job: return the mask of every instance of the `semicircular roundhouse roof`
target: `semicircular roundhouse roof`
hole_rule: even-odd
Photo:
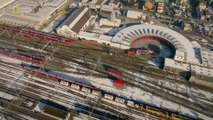
[[[166,39],[168,41],[174,45],[176,49],[176,51],[178,51],[186,53],[186,56],[191,58],[195,58],[195,56],[193,46],[191,42],[185,37],[177,32],[168,28],[162,27],[163,26],[153,25],[147,25],[141,24],[139,25],[135,25],[125,28],[120,31],[113,37],[112,42],[121,44],[128,45],[130,46],[132,41],[142,36],[149,35],[151,35]]]

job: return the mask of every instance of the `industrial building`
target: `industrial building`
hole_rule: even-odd
[[[203,66],[193,65],[191,64],[178,62],[172,59],[166,58],[165,57],[165,61],[163,71],[173,74],[180,75],[185,78],[189,79],[189,82],[196,83],[196,84],[211,87],[213,87],[213,70],[209,68],[201,67]]]
[[[164,66],[163,71],[173,74],[179,75],[181,72],[186,73],[190,71],[190,65],[188,64],[186,64],[174,61],[173,59],[165,58]]]
[[[194,50],[192,43],[186,38],[182,35],[168,28],[163,27],[156,25],[148,25],[141,24],[137,25],[134,25],[126,28],[120,31],[113,37],[112,42],[115,43],[125,45],[130,47],[133,40],[134,40],[141,37],[142,36],[153,36],[161,38],[168,42],[172,44],[175,49],[175,54],[174,59],[181,62],[184,62],[196,64],[200,64],[198,59],[195,57]]]
[[[107,0],[92,0],[92,1],[88,3],[89,7],[89,8],[96,9],[100,9],[102,6],[106,1]]]
[[[212,59],[210,54],[212,54],[211,52],[204,49],[200,49],[200,51],[197,51],[196,46],[185,37],[182,35],[168,28],[162,27],[157,25],[153,25],[137,24],[139,25],[135,25],[128,27],[124,28],[115,35],[113,37],[109,36],[110,37],[104,37],[108,39],[100,38],[100,34],[93,33],[89,33],[81,32],[79,35],[80,38],[84,38],[88,40],[92,40],[96,41],[100,43],[106,42],[108,45],[108,42],[111,46],[118,47],[119,47],[123,49],[128,49],[130,48],[133,41],[138,39],[142,37],[143,36],[152,36],[159,39],[163,42],[165,42],[170,45],[171,48],[175,48],[173,50],[175,53],[174,57],[173,57],[175,61],[183,62],[184,63],[188,63],[201,66],[207,67],[212,66]],[[92,34],[96,34],[97,35],[92,35]]]
[[[72,12],[61,24],[57,29],[57,33],[68,37],[77,37],[77,34],[81,31],[83,31],[87,29],[93,25],[94,25],[95,21],[97,17],[97,16],[94,12],[90,11],[91,10],[87,7],[83,7],[78,9],[77,9]]]
[[[0,7],[4,9],[0,9],[1,13],[2,13],[0,16],[0,22],[4,24],[6,24],[18,26],[26,26],[37,29],[38,30],[46,25],[57,13],[64,8],[64,7],[69,6],[70,2],[69,3],[65,0],[61,0],[43,1],[35,1],[17,0],[10,0],[9,2],[1,1],[2,3]]]
[[[126,17],[129,18],[134,19],[145,20],[146,19],[146,15],[143,15],[145,14],[141,12],[143,11],[139,11],[129,10],[128,9]]]

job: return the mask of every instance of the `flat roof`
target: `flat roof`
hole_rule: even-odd
[[[107,0],[105,4],[108,5],[112,4],[116,5],[121,1],[119,0],[108,0],[108,2]]]
[[[193,44],[194,48],[201,48],[202,46],[196,41],[192,41],[191,43]]]
[[[92,0],[90,3],[97,5],[101,5],[106,1],[104,0]]]
[[[204,76],[213,77],[213,69],[210,69],[198,66],[192,65],[191,66],[191,70],[196,72],[196,75],[200,75]],[[212,81],[213,83],[213,80]]]
[[[167,67],[175,68],[186,71],[190,71],[190,65],[189,64],[179,63],[173,60],[174,59],[165,58],[165,63],[163,64]]]
[[[13,2],[17,1],[15,0],[0,0],[0,9],[1,9],[5,7]]]
[[[168,67],[175,68],[180,70],[189,71],[193,71],[197,74],[196,75],[206,76],[209,77],[213,77],[213,69],[211,69],[195,65],[191,65],[187,63],[180,63],[173,60],[174,59],[165,58],[165,66]]]
[[[128,9],[127,16],[127,17],[132,18],[138,18],[142,17],[143,13],[141,11],[129,10]]]
[[[10,14],[9,16],[9,14],[5,14],[1,16],[0,19],[1,20],[12,23],[14,23],[22,25],[29,25],[33,26],[39,23],[39,21],[34,21],[36,20],[25,18],[27,17],[22,17]]]
[[[206,63],[211,67],[213,67],[213,52],[207,49],[203,48],[202,47],[201,52],[202,62],[205,63]]]

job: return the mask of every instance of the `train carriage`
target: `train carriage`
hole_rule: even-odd
[[[127,106],[134,107],[134,102],[129,100],[127,102]]]
[[[115,101],[123,104],[124,104],[125,100],[121,98],[117,97],[116,96]]]
[[[113,96],[108,94],[104,94],[104,98],[111,100],[113,100]]]
[[[99,96],[100,94],[101,93],[95,90],[93,90],[92,93],[94,95]]]
[[[90,89],[88,88],[82,87],[82,91],[85,92],[90,93]]]
[[[67,86],[69,85],[69,82],[67,82],[62,80],[61,79],[60,84]]]
[[[43,64],[46,60],[44,56],[36,54],[34,55],[33,53],[24,51],[22,50],[16,49],[0,48],[0,54],[10,57],[13,57],[17,59],[25,61],[34,63],[39,64]]]
[[[71,88],[78,89],[79,91],[80,87],[80,86],[75,84],[71,84]]]

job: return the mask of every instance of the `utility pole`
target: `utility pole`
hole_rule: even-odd
[[[92,120],[93,120],[92,117],[93,110],[94,110],[97,104],[101,103],[101,96],[102,96],[100,92],[99,93],[99,94],[97,98],[98,99],[95,99],[94,103],[95,101],[95,103],[93,107],[92,108],[92,109],[89,114],[89,118],[87,119]]]

